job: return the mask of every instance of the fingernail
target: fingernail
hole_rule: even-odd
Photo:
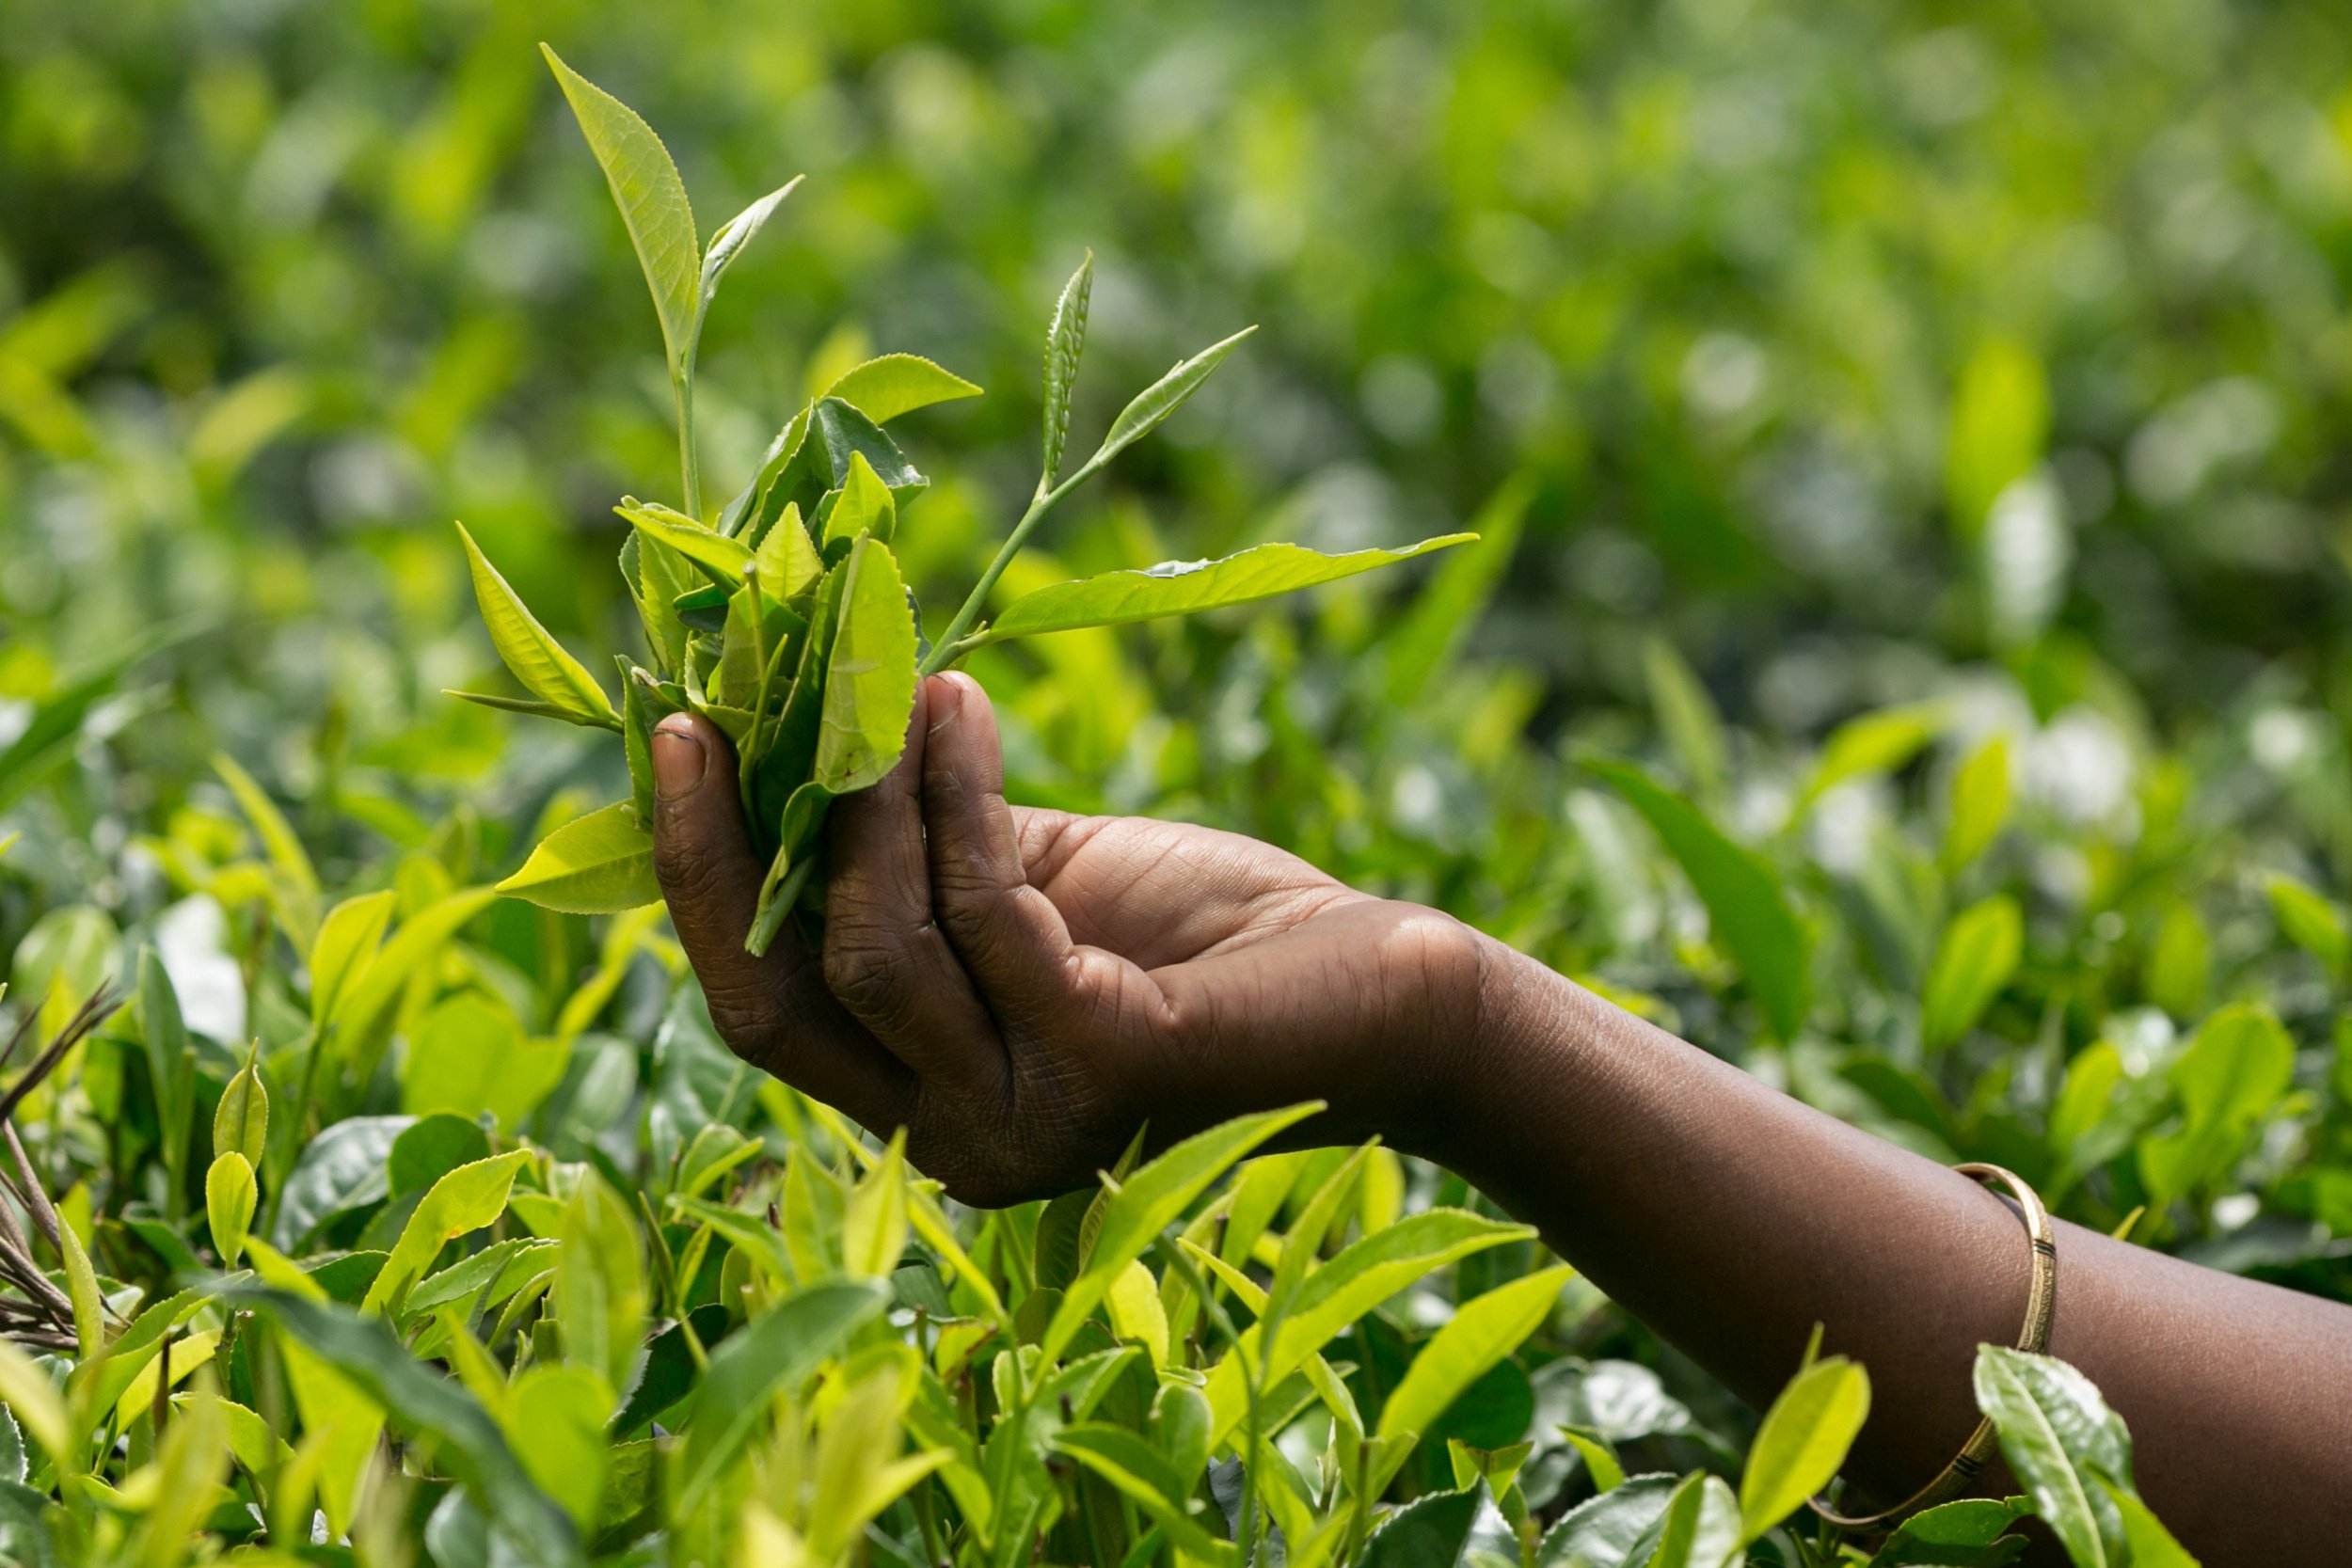
[[[700,738],[684,726],[673,728],[666,721],[655,729],[649,742],[658,798],[666,801],[680,799],[698,788],[706,772],[706,751]]]
[[[928,730],[934,732],[943,727],[956,717],[960,709],[963,693],[962,682],[950,673],[932,677],[927,682],[926,698]]]

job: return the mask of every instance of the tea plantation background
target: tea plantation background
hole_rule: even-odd
[[[707,230],[793,172],[809,178],[729,276],[701,356],[705,472],[730,494],[787,414],[873,352],[931,356],[990,394],[910,417],[900,438],[937,479],[897,542],[934,631],[1027,496],[1044,311],[1088,246],[1098,277],[1075,424],[1092,431],[1177,356],[1254,321],[1262,330],[1161,434],[1055,518],[1006,586],[1284,538],[1341,550],[1475,526],[1482,545],[1263,611],[984,651],[1019,799],[1209,821],[1284,844],[1356,884],[1438,904],[1833,1112],[1939,1158],[2000,1161],[2074,1218],[2215,1264],[2352,1301],[2352,32],[2329,3],[1494,5],[674,4],[11,4],[0,27],[0,953],[35,1047],[110,981],[130,999],[18,1102],[29,1258],[84,1309],[24,1340],[56,1375],[87,1474],[71,1474],[11,1383],[0,1544],[29,1560],[169,1562],[229,1545],[366,1563],[532,1560],[1013,1560],[938,1461],[873,1508],[809,1476],[956,1449],[959,1387],[976,1443],[1025,1397],[1013,1316],[1073,1218],[949,1216],[798,1097],[733,1068],[657,919],[558,917],[482,895],[550,823],[625,793],[618,750],[446,699],[443,688],[503,690],[450,521],[461,517],[549,627],[580,654],[632,645],[614,498],[678,499],[660,345],[620,221],[535,46],[542,38],[663,133]],[[1739,1476],[1755,1418],[1578,1282],[1457,1389],[1318,1561],[1355,1561],[1384,1505],[1486,1486],[1470,1549],[1510,1562],[1622,1468]],[[269,1103],[251,1234],[293,1258],[386,1255],[424,1284],[310,1276],[390,1321],[414,1356],[380,1372],[285,1280],[251,1316],[209,1296],[161,1327],[140,1313],[223,1266],[206,1208],[216,1109],[254,1043]],[[1050,1561],[1218,1560],[1251,1512],[1222,1449],[1183,1472],[1170,1523],[1061,1449],[1032,1487]],[[703,1356],[753,1338],[743,1305],[841,1315],[834,1349],[775,1384],[783,1418],[692,1487],[664,1470]],[[1483,1202],[1436,1170],[1336,1154],[1245,1166],[1267,1205],[1256,1255],[1331,1256],[1401,1213]],[[1491,1227],[1323,1345],[1365,1424],[1452,1308],[1541,1269],[1534,1243]],[[1731,939],[1719,883],[1678,862],[1594,760],[1636,763],[1772,870],[1764,948]],[[1141,1265],[1165,1311],[1153,1364],[1207,1367],[1222,1343],[1202,1292],[1246,1324],[1264,1303],[1180,1270],[1167,1243]],[[514,1184],[454,1239],[397,1250],[427,1194],[488,1160]],[[1315,1495],[1346,1420],[1307,1403],[1279,1447]],[[1133,1356],[1102,1378],[1106,1424],[1168,1439]],[[88,1354],[136,1322],[184,1346],[173,1380]],[[892,1282],[897,1336],[846,1294],[862,1272]],[[590,1350],[580,1304],[633,1278]],[[1756,1541],[1756,1560],[1811,1561],[1808,1531]],[[768,1202],[820,1218],[762,1242]],[[953,1229],[1005,1322],[941,1248]],[[177,1515],[135,1475],[187,1481]]]

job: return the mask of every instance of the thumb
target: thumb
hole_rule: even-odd
[[[743,951],[755,914],[764,870],[753,851],[742,816],[734,754],[724,736],[702,715],[677,712],[660,721],[648,742],[655,779],[654,863],[675,932],[700,980],[713,1023],[729,1047],[745,1060],[844,1110],[869,1127],[887,1128],[900,1122],[911,1105],[913,1076],[872,1043],[834,1001],[804,944],[787,928],[760,958]]]

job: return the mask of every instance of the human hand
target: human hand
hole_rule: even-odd
[[[739,1056],[877,1130],[906,1126],[910,1160],[964,1202],[995,1207],[1075,1188],[1109,1164],[1147,1118],[1156,1146],[1244,1111],[1321,1098],[1331,1109],[1306,1127],[1319,1142],[1391,1133],[1437,1112],[1446,1042],[1473,1032],[1486,942],[1442,913],[1351,891],[1295,856],[1238,834],[1147,819],[1083,816],[1008,805],[993,710],[976,680],[954,673],[921,683],[901,763],[880,785],[834,803],[823,950],[812,954],[788,927],[762,958],[742,951],[763,874],[745,833],[730,747],[700,716],[671,715],[654,730],[656,865],[673,920],[722,1037]]]

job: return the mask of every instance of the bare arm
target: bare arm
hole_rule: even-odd
[[[1968,1371],[1977,1343],[2012,1339],[2024,1309],[2027,1249],[2012,1213],[1969,1180],[1800,1104],[1439,913],[1352,892],[1291,856],[1238,836],[1164,823],[1022,811],[1006,803],[993,715],[975,682],[952,675],[926,682],[898,771],[836,808],[823,952],[780,941],[763,960],[741,953],[762,870],[749,856],[725,743],[707,723],[674,717],[656,731],[657,863],[675,921],[724,1037],[741,1055],[876,1127],[907,1126],[913,1160],[968,1202],[1005,1204],[1085,1183],[1147,1117],[1162,1141],[1245,1111],[1319,1097],[1332,1108],[1311,1128],[1327,1142],[1381,1135],[1458,1170],[1524,1219],[1606,1291],[1753,1402],[1767,1401],[1793,1370],[1813,1323],[1872,1373],[1875,1409],[1851,1467],[1866,1487],[1905,1496],[1942,1467],[1976,1422]],[[2096,1379],[2136,1433],[2143,1494],[2211,1567],[2326,1559],[2352,1536],[2352,1309],[2198,1268],[2068,1227],[2061,1231],[2055,1351]]]

